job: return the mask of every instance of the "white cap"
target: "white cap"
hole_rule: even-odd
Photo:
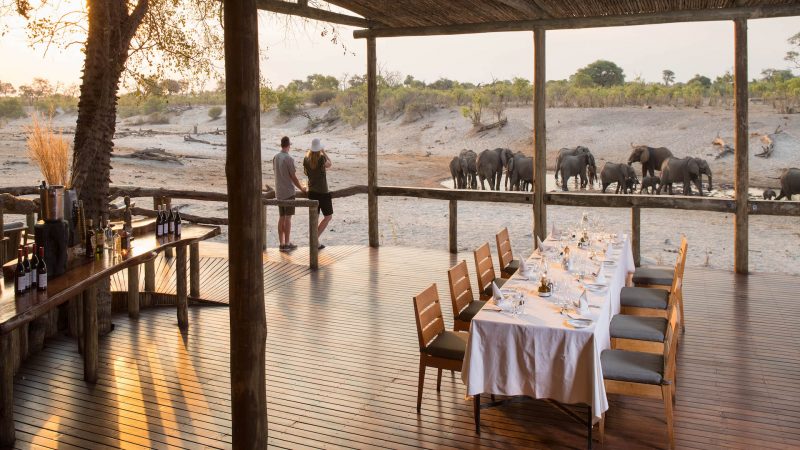
[[[324,149],[324,147],[321,142],[320,139],[316,138],[312,140],[311,151],[314,152],[318,152]]]

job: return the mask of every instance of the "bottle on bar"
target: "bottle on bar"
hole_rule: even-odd
[[[175,219],[172,208],[169,209],[169,214],[167,218],[167,234],[171,236],[174,235],[174,221]]]
[[[114,233],[112,225],[110,223],[109,216],[105,214],[105,223],[104,234],[105,248],[109,249],[113,249],[114,240]]]
[[[38,252],[37,245],[33,244],[32,248],[31,257],[31,287],[34,288],[38,285],[38,278],[37,273],[39,262]]]
[[[79,234],[79,223],[78,216],[79,218],[78,202],[73,200],[70,221],[70,232],[68,241],[70,248],[78,244]]]
[[[37,268],[37,278],[38,276],[37,285],[37,289],[40,291],[46,291],[48,278],[47,277],[47,269],[44,257],[44,247],[39,246],[39,256],[38,258],[39,262]]]
[[[102,218],[98,218],[98,228],[95,232],[95,258],[102,258],[105,245],[105,234],[103,229]]]
[[[23,252],[21,247],[18,251],[18,261],[15,272],[15,294],[23,294],[28,290],[26,285],[27,279],[22,257],[23,257]]]
[[[31,272],[31,268],[30,261],[28,257],[28,251],[27,246],[23,246],[23,256],[24,256],[22,261],[25,273],[25,288],[26,292],[32,285]]]
[[[179,237],[181,236],[181,233],[182,223],[179,211],[176,207],[175,209],[174,230],[174,236]]]
[[[90,218],[86,227],[85,240],[84,238],[85,246],[85,254],[87,258],[93,258],[95,253],[95,235],[93,227],[93,223]]]
[[[156,220],[156,236],[159,238],[163,236],[163,224],[162,209],[161,205],[158,205]]]

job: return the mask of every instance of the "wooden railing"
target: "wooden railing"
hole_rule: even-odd
[[[677,209],[695,211],[705,211],[734,214],[736,205],[734,199],[687,196],[664,196],[625,194],[620,195],[582,192],[549,192],[544,194],[546,205],[603,208],[629,208],[631,212],[631,235],[635,261],[638,266],[640,259],[641,209]],[[458,201],[501,203],[533,204],[533,192],[484,191],[390,186],[378,186],[375,193],[379,197],[407,197],[447,201],[449,205],[449,250],[453,253],[458,252]],[[168,203],[177,198],[190,200],[228,202],[227,193],[112,186],[110,192],[113,197],[154,198],[154,202]],[[265,245],[267,226],[267,206],[284,206],[307,207],[309,211],[309,266],[316,269],[318,265],[318,202],[301,198],[282,202],[275,199],[273,191],[263,193],[264,213],[260,219],[265,233]],[[38,208],[38,201],[23,199],[16,196],[36,193],[36,187],[0,188],[0,223],[2,227],[2,212],[27,215],[31,227]],[[800,202],[785,201],[748,200],[748,214],[800,217]],[[358,185],[331,192],[333,199],[368,194],[368,186]],[[193,223],[217,225],[228,225],[228,218],[202,217],[182,213],[182,218]],[[156,211],[135,206],[133,214],[155,218]],[[119,217],[122,211],[116,210],[111,217]],[[369,221],[377,221],[377,217],[370,216]],[[306,197],[303,193],[297,197]]]

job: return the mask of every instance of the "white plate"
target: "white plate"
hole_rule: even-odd
[[[586,328],[592,325],[594,321],[587,319],[577,319],[571,318],[566,321],[570,324],[570,325],[576,328]]]

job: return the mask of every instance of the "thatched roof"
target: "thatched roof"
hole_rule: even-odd
[[[798,4],[797,0],[328,0],[329,3],[342,7],[386,27],[411,27],[456,25],[525,20],[595,18],[611,16],[635,15],[672,12],[767,7]]]

